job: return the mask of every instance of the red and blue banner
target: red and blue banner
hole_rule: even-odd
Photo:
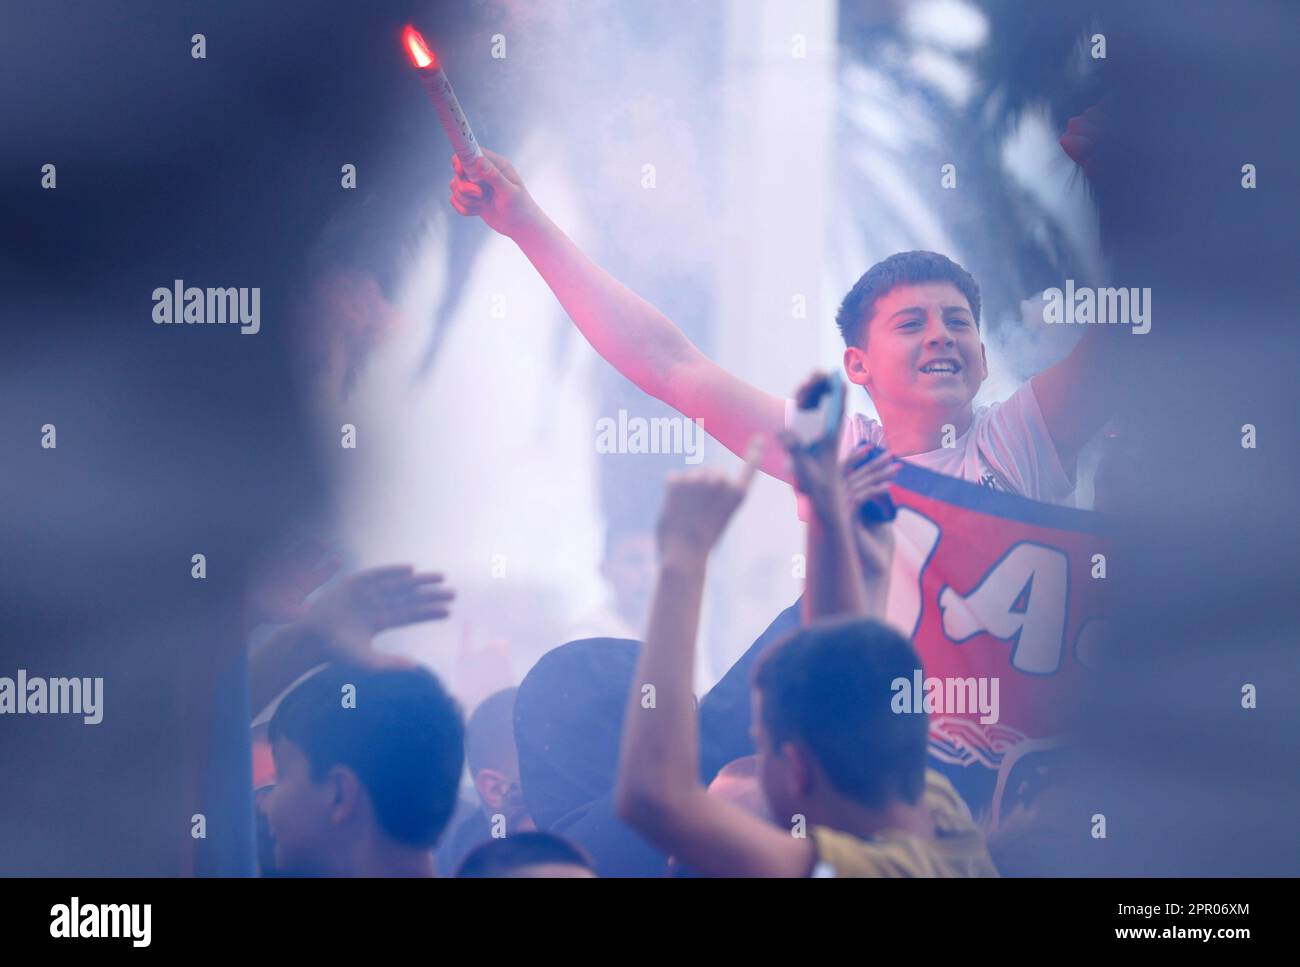
[[[1073,710],[1104,628],[1108,518],[1103,515],[1039,502],[904,464],[890,490],[899,512],[894,524],[896,545],[886,620],[910,637],[921,658],[925,683],[932,686],[930,749],[932,764],[950,778],[976,814],[991,813],[995,823],[1044,779],[1068,733]],[[977,695],[996,697],[996,719],[967,700]]]

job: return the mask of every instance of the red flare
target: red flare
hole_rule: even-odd
[[[409,53],[413,63],[418,68],[437,68],[437,62],[436,57],[429,48],[421,34],[409,23],[404,29],[402,37],[403,44]]]

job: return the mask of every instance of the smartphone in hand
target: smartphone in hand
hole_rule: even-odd
[[[871,500],[864,502],[858,510],[859,518],[865,525],[869,526],[893,520],[897,515],[897,508],[890,495],[886,493]],[[883,448],[878,446],[871,446],[860,450],[851,456],[844,472],[849,473],[865,465],[885,452]]]
[[[795,399],[796,406],[788,428],[806,448],[828,444],[838,448],[838,432],[843,420],[846,402],[844,382],[838,375],[833,374],[810,382],[801,387]]]

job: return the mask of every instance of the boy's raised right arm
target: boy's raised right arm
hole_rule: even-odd
[[[640,389],[673,407],[688,418],[701,420],[704,430],[743,459],[755,435],[764,439],[763,471],[787,482],[791,479],[785,452],[775,437],[784,428],[785,400],[751,386],[708,359],[662,312],[618,281],[584,254],[535,203],[509,161],[488,150],[473,171],[467,172],[453,155],[454,176],[450,183],[452,205],[461,215],[481,217],[492,229],[514,240],[548,285],[579,330],[598,353]]]

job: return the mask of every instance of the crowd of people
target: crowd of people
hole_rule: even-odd
[[[863,563],[888,554],[890,522],[856,526],[849,478],[839,472],[837,429],[812,444],[784,435],[801,490],[815,516],[807,531],[808,590],[802,627],[762,653],[752,678],[752,744],[711,775],[701,768],[697,703],[692,688],[696,631],[708,557],[742,500],[761,457],[757,445],[738,480],[707,469],[670,477],[659,517],[657,578],[644,639],[588,638],[564,643],[543,656],[518,685],[488,696],[466,717],[434,673],[373,648],[372,637],[385,628],[444,617],[453,599],[439,576],[391,566],[356,573],[325,589],[254,654],[249,671],[256,710],[274,702],[274,712],[258,734],[273,762],[258,771],[263,875],[387,876],[996,875],[980,830],[948,782],[926,767],[926,717],[890,713],[891,682],[921,665],[909,642],[879,619],[879,572],[865,573]],[[885,456],[853,476],[852,489],[865,501],[887,488],[894,465]],[[824,390],[829,380],[820,375],[800,389],[805,400]],[[467,768],[476,801],[461,802],[462,773]]]
[[[1094,327],[1068,355],[997,405],[973,406],[988,371],[980,329],[980,287],[962,267],[937,252],[901,252],[871,267],[847,294],[836,319],[845,343],[844,378],[868,391],[881,420],[844,416],[840,376],[814,372],[787,401],[747,385],[703,356],[666,317],[587,258],[542,211],[509,161],[489,150],[469,172],[454,158],[450,204],[517,242],[593,348],[635,384],[695,420],[746,462],[736,479],[709,468],[668,475],[653,541],[654,591],[618,602],[617,637],[578,637],[545,653],[519,684],[486,697],[466,716],[433,673],[372,648],[372,637],[386,628],[448,616],[453,596],[440,576],[397,566],[361,571],[326,588],[306,607],[259,609],[286,622],[250,659],[254,711],[276,706],[256,737],[264,753],[258,780],[262,869],[266,875],[457,876],[998,876],[986,833],[952,784],[928,763],[927,715],[895,714],[892,684],[922,669],[922,657],[884,615],[895,542],[887,492],[903,461],[1027,499],[1066,503],[1075,488],[1078,453],[1112,416],[1096,391],[1110,339]],[[760,469],[794,486],[806,528],[806,591],[700,701],[692,688],[697,633],[709,557]],[[1072,122],[1061,146],[1084,167],[1103,119],[1095,110]],[[307,580],[324,580],[337,562],[325,562]],[[473,798],[460,798],[466,768]]]

